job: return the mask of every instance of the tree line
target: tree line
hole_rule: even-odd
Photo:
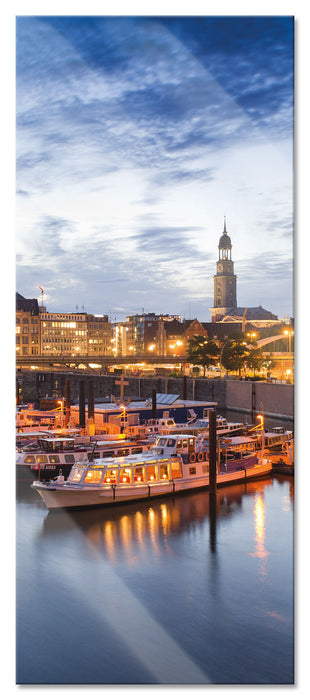
[[[207,367],[213,367],[218,365],[228,372],[236,372],[240,377],[243,372],[249,371],[258,373],[263,369],[270,369],[273,365],[271,357],[266,357],[257,345],[257,341],[251,337],[250,343],[245,333],[236,333],[235,335],[223,341],[216,342],[201,335],[195,335],[188,341],[187,356],[187,361],[197,367],[203,366],[205,376]]]

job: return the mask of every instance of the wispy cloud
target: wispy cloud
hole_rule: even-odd
[[[232,224],[234,249],[241,259],[249,258],[249,226],[251,230],[252,257],[257,261],[259,243],[276,258],[282,243],[283,259],[290,259],[290,221],[292,217],[290,190],[293,81],[292,25],[290,18],[236,17],[17,17],[17,281],[21,294],[34,296],[31,268],[35,277],[38,267],[46,277],[45,287],[52,286],[50,303],[59,309],[81,295],[88,306],[97,303],[98,285],[92,276],[119,280],[117,292],[104,283],[106,297],[99,304],[123,306],[124,297],[140,308],[140,297],[154,308],[155,293],[162,310],[176,312],[206,295],[204,318],[208,318],[218,244],[224,213]],[[258,270],[252,265],[252,288],[260,282]],[[277,282],[285,288],[285,274]],[[292,303],[288,294],[285,304]]]

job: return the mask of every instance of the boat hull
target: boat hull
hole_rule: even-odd
[[[81,489],[65,485],[51,484],[45,484],[41,482],[34,482],[31,487],[36,490],[49,510],[74,508],[78,509],[83,508],[116,504],[138,500],[149,499],[160,496],[209,487],[209,474],[203,476],[186,479],[181,478],[162,483],[157,483],[128,486],[106,486],[98,488],[85,488]],[[271,473],[272,469],[272,461],[266,461],[262,464],[258,464],[249,468],[217,474],[217,486],[227,485],[238,482],[261,478]]]

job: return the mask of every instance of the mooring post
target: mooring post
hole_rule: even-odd
[[[88,420],[92,419],[93,421],[94,419],[94,384],[93,380],[89,380],[88,383]]]
[[[81,428],[85,428],[85,382],[86,381],[82,380],[79,383],[79,424]]]
[[[153,389],[152,392],[152,418],[155,419],[156,419],[157,415],[156,394],[156,389]]]
[[[71,399],[70,389],[71,387],[70,383],[70,379],[66,379],[65,388],[65,426],[68,427],[70,420]]]
[[[213,553],[216,551],[216,521],[217,515],[216,511],[217,507],[217,501],[216,490],[209,492],[209,528],[210,548]]]
[[[216,491],[217,473],[216,444],[216,409],[210,409],[209,412],[209,492],[213,493]]]

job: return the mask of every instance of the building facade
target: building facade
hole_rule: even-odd
[[[16,295],[16,355],[21,356],[36,356],[40,355],[40,324],[39,309],[37,299],[27,299],[18,293]]]

